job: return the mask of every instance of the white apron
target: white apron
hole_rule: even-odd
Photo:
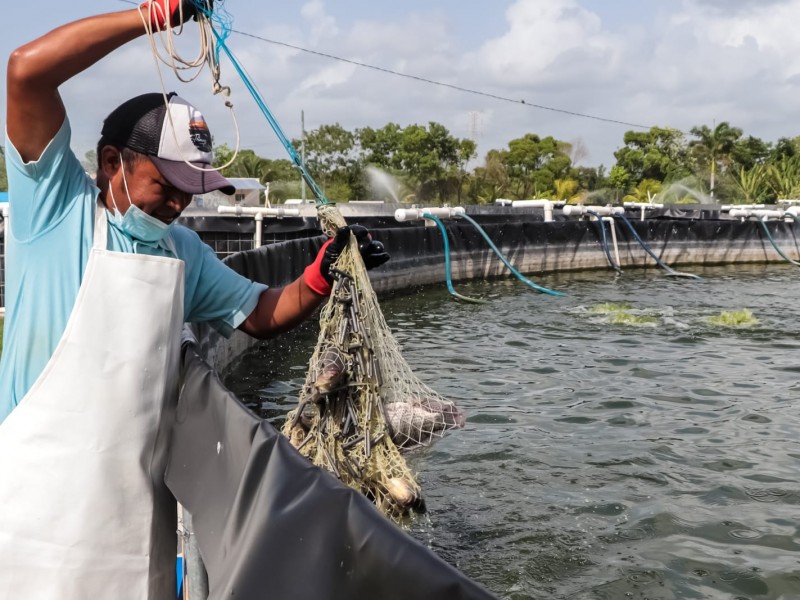
[[[107,598],[116,600],[175,599],[176,504],[163,483],[166,447],[178,384],[180,333],[183,319],[184,263],[180,260],[107,251],[106,210],[97,204],[94,243],[77,299],[63,336],[45,370],[15,410],[0,425],[0,600],[88,600]]]

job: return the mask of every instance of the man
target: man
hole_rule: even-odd
[[[215,190],[233,193],[229,182],[211,168],[211,137],[201,112],[176,95],[146,94],[125,102],[105,119],[98,149],[97,186],[90,181],[70,149],[70,126],[57,88],[144,31],[142,14],[155,30],[177,25],[195,14],[190,0],[151,0],[137,9],[83,19],[63,26],[16,50],[8,60],[7,154],[10,194],[10,228],[6,232],[6,317],[0,383],[0,598],[166,598],[174,595],[175,506],[163,484],[166,447],[178,381],[179,334],[183,321],[209,321],[226,334],[237,328],[259,338],[286,331],[306,319],[330,292],[329,268],[347,242],[351,231],[342,228],[294,283],[272,290],[244,279],[223,265],[192,231],[173,224],[195,194]],[[355,231],[369,267],[384,262],[389,256],[362,228]]]

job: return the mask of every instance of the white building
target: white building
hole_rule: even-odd
[[[229,196],[219,191],[216,191],[201,195],[195,196],[189,208],[193,208],[205,211],[212,211],[216,212],[217,206],[233,206],[235,205],[256,207],[265,205],[266,198],[264,192],[268,189],[255,178],[235,178],[229,177],[228,180],[233,184],[236,189],[234,195]]]

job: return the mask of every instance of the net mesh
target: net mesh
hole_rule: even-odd
[[[349,244],[332,267],[334,282],[330,300],[321,310],[319,336],[300,395],[298,407],[289,413],[282,431],[297,449],[315,464],[328,470],[345,483],[371,498],[381,512],[399,523],[409,512],[423,508],[421,490],[404,457],[405,451],[428,445],[451,429],[464,426],[464,415],[453,402],[444,398],[417,378],[403,357],[400,348],[382,314],[355,239],[352,235]],[[338,209],[329,205],[318,208],[318,214],[323,230],[330,235],[346,224]]]

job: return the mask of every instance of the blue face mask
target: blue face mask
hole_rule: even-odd
[[[154,244],[164,239],[171,229],[175,222],[167,224],[143,211],[132,202],[128,189],[124,167],[121,162],[123,180],[125,191],[129,201],[129,207],[123,216],[120,212],[115,201],[112,187],[109,182],[109,191],[115,211],[114,218],[115,224],[124,232],[134,239],[147,243]]]

